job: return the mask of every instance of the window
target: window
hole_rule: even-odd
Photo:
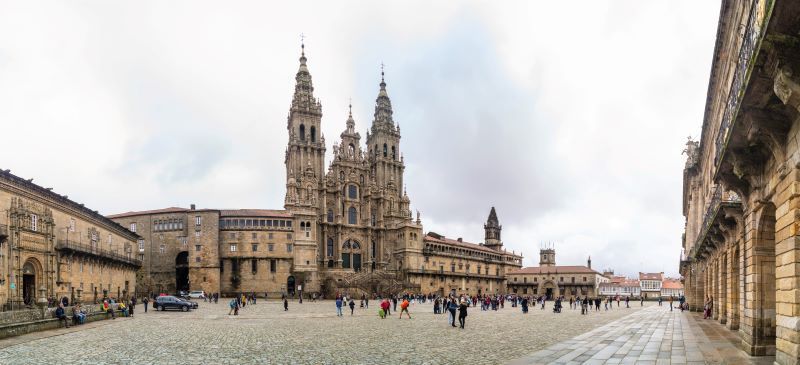
[[[201,258],[198,256],[199,257],[195,257],[195,262],[199,263],[201,262]]]
[[[575,279],[573,276],[571,279],[571,283],[575,283]]]
[[[275,244],[271,243],[269,244],[268,245],[268,251],[270,252],[274,252],[274,245]]]
[[[333,222],[333,213],[332,209],[329,209],[327,212],[327,222]]]
[[[587,278],[585,277],[583,277],[583,281],[586,282],[587,280]]]
[[[270,272],[271,272],[275,273],[277,268],[277,260],[273,259],[271,260],[270,261]]]
[[[344,181],[345,179],[345,175],[344,171],[340,171],[339,177],[340,181]]]
[[[139,239],[138,242],[139,251],[142,252],[145,250],[145,241],[143,239]]]
[[[451,272],[455,272],[456,267],[455,263],[451,263]]]
[[[232,252],[236,252],[237,249],[237,245],[236,244],[232,244],[231,246],[230,244],[230,251]]]
[[[391,148],[392,154],[391,156],[393,160],[396,160],[396,150],[395,146],[392,146]]]
[[[220,260],[220,271],[221,273],[224,272],[224,260]]]
[[[383,144],[383,157],[387,157],[388,153],[388,149],[386,144]]]
[[[357,224],[357,211],[355,207],[350,207],[348,210],[348,224]]]
[[[292,239],[292,235],[291,233],[287,233],[286,237],[287,237],[288,240],[291,240]]]
[[[139,259],[140,261],[144,261],[144,254],[139,254]]]
[[[251,270],[253,274],[257,273],[258,269],[257,260],[253,259],[252,261],[251,259]]]
[[[353,199],[357,199],[358,197],[358,190],[356,185],[349,185],[348,188],[348,198]]]
[[[253,240],[257,239],[257,233],[252,233],[252,239],[255,239]]]
[[[304,124],[301,124],[299,127],[299,136],[301,141],[305,141],[305,128]]]
[[[199,231],[195,231],[195,237],[200,237],[201,235],[201,231],[197,230]]]
[[[202,247],[202,245],[195,245],[195,251],[197,252],[201,251]]]
[[[160,247],[160,253],[163,254],[165,253],[165,250],[166,248],[164,244],[161,244]]]
[[[258,250],[258,244],[254,244],[256,243],[252,244],[252,250],[253,252],[257,252]]]
[[[273,237],[273,233],[268,233],[268,239],[273,239],[274,235]]]
[[[30,219],[31,217],[31,222],[30,227],[31,225],[31,230],[36,231],[38,230],[38,216],[35,214],[31,214]]]
[[[311,126],[310,129],[310,136],[311,142],[316,142],[316,131],[314,126]]]
[[[71,218],[70,219],[69,228],[69,232],[75,232],[76,228],[76,223],[75,219]],[[134,224],[135,226],[135,223]]]
[[[195,224],[196,226],[200,226],[202,221],[201,216],[196,216],[195,219]]]
[[[294,245],[290,244],[286,244],[286,248],[287,252],[292,252],[293,247],[292,246]]]
[[[328,238],[326,250],[326,254],[328,257],[332,257],[333,255],[334,246],[334,242],[332,238]]]
[[[341,254],[342,262],[342,268],[350,268],[350,254],[348,253],[343,253]]]
[[[371,258],[373,258],[373,260],[376,256],[376,250],[377,248],[376,243],[373,239],[371,243],[372,247],[371,254]],[[428,258],[427,255],[425,258],[427,263]]]
[[[286,225],[286,221],[280,220],[279,222],[279,226],[281,227],[285,227]]]
[[[231,239],[235,239],[236,238],[236,234],[232,232],[229,234],[229,238]]]

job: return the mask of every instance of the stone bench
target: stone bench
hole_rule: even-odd
[[[30,320],[23,320],[16,322],[4,323],[0,324],[0,339],[12,337],[34,332],[61,328],[64,326],[59,319],[54,317],[54,309],[51,308],[46,311],[46,318]],[[85,307],[87,310],[85,323],[101,320],[110,319],[110,315],[100,310],[95,310],[91,307]],[[66,312],[68,320],[73,321],[73,312],[70,307]],[[4,312],[3,315],[13,315],[13,312]],[[114,305],[114,311],[119,312],[116,305]]]

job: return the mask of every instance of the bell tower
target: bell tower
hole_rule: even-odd
[[[556,266],[555,255],[555,250],[552,248],[544,248],[540,250],[540,258],[539,267],[549,267]]]
[[[501,233],[502,227],[499,223],[499,221],[494,207],[492,207],[489,216],[485,225],[484,224],[485,236],[485,241],[484,246],[492,249],[497,251],[501,251],[502,249]]]
[[[321,134],[321,103],[314,97],[312,79],[306,63],[307,59],[304,52],[304,44],[301,44],[301,50],[300,65],[295,77],[296,82],[295,89],[287,121],[287,127],[289,138],[285,159],[287,187],[284,206],[288,208],[294,206],[313,206],[318,204],[318,193],[321,188],[324,175],[324,166],[325,144],[324,138]]]

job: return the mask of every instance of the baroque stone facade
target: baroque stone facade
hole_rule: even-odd
[[[138,236],[99,214],[63,196],[14,175],[7,171],[0,171],[0,229],[0,302],[4,309],[17,309],[33,306],[43,299],[67,298],[71,303],[79,298],[84,302],[94,302],[105,297],[123,298],[133,294],[136,283],[135,274],[141,264],[133,255],[133,248]]]
[[[739,334],[741,348],[753,355],[775,355],[778,364],[795,364],[800,363],[800,237],[800,152],[797,145],[800,134],[800,21],[800,2],[758,0],[754,1],[723,1],[720,17],[700,142],[688,141],[686,151],[687,159],[684,171],[683,215],[687,218],[680,266],[690,310],[702,310],[707,300],[713,299],[713,318]]]
[[[303,47],[287,121],[288,143],[285,153],[286,183],[284,210],[227,210],[173,208],[113,215],[108,217],[142,235],[137,251],[143,264],[139,274],[139,290],[149,292],[171,292],[188,289],[227,293],[242,291],[288,293],[299,291],[331,294],[338,291],[361,292],[415,292],[502,293],[506,291],[505,273],[521,266],[522,256],[505,251],[500,237],[501,229],[494,207],[485,226],[485,244],[476,244],[449,239],[435,233],[424,235],[419,212],[414,220],[410,207],[410,199],[404,187],[404,161],[400,148],[400,129],[393,119],[393,112],[382,71],[372,124],[363,146],[351,111],[347,116],[340,140],[333,144],[333,159],[325,170],[325,137],[320,133],[322,120],[321,103],[316,98]]]

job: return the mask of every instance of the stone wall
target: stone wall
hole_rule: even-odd
[[[0,339],[21,335],[34,332],[59,328],[64,325],[55,316],[55,312],[56,308],[47,308],[43,310],[38,309],[32,309],[0,312]],[[111,317],[102,311],[102,305],[83,305],[82,308],[86,311],[87,315],[86,322],[108,319]],[[67,315],[72,317],[73,313],[72,306],[65,309]],[[111,306],[115,311],[119,305],[115,304]]]

